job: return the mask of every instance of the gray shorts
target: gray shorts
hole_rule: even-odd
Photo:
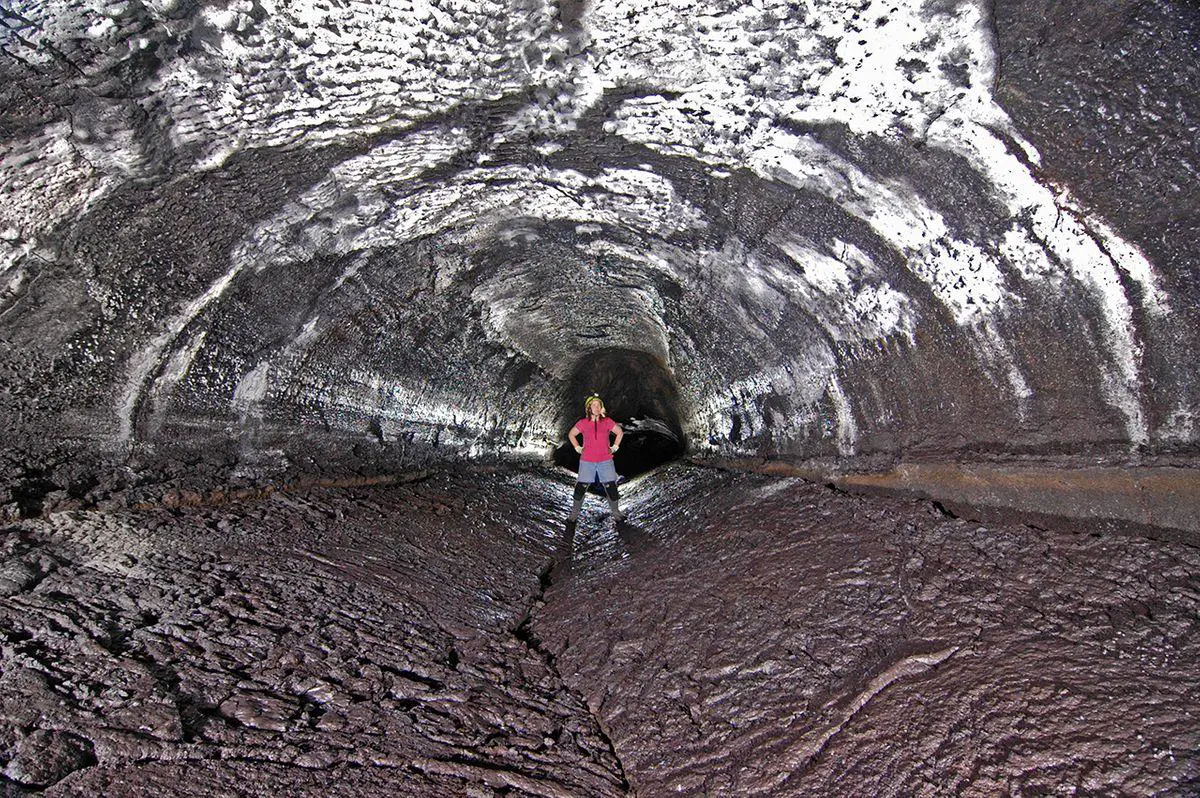
[[[595,481],[598,475],[601,483],[614,482],[618,479],[613,459],[600,462],[579,461],[578,482],[586,484],[590,484]]]

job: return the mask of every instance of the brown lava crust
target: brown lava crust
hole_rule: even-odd
[[[849,495],[800,480],[676,465],[626,486],[633,522],[616,530],[593,502],[569,546],[559,526],[569,487],[547,472],[439,473],[412,484],[312,490],[210,507],[103,513],[72,511],[5,527],[0,605],[0,756],[8,795],[588,795],[1034,795],[1066,790],[1089,794],[1189,795],[1200,786],[1196,614],[1200,604],[1199,553],[1186,543],[974,523],[946,516],[928,502]]]

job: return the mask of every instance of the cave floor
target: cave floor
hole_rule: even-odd
[[[542,471],[467,470],[438,473],[407,484],[303,490],[211,506],[102,512],[66,511],[5,526],[0,567],[0,795],[380,795],[1038,795],[1051,794],[1194,795],[1200,788],[1200,549],[1185,542],[1114,532],[1063,532],[1015,523],[976,523],[947,515],[931,502],[848,494],[795,478],[674,464],[625,486],[630,522],[615,528],[593,496],[571,541],[561,528],[571,489],[562,475]]]

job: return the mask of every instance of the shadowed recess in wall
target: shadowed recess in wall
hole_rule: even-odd
[[[594,392],[602,396],[609,416],[621,424],[626,433],[620,449],[614,458],[618,473],[626,477],[639,475],[680,457],[686,449],[678,412],[679,395],[677,385],[667,366],[658,358],[648,353],[616,348],[594,350],[579,359],[567,383],[562,434],[564,442],[571,427],[583,414],[583,399]],[[567,441],[556,448],[554,460],[557,465],[574,470],[578,469],[579,457]]]

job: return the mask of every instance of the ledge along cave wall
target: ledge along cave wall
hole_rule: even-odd
[[[1179,794],[1197,785],[1197,454],[1200,449],[1200,180],[1200,9],[1191,2],[984,0],[412,0],[0,0],[0,589],[0,786],[52,795],[306,791],[315,794],[494,794],[802,794],[848,784],[878,795],[1082,790]],[[561,444],[589,391],[600,390],[632,436],[619,464],[627,474],[681,458],[622,489],[635,523],[610,530],[589,504],[577,539],[560,536],[572,452]],[[995,673],[1036,678],[1018,693],[992,690]],[[898,730],[920,727],[924,748],[893,747]],[[1001,508],[997,528],[981,526],[982,506]]]

